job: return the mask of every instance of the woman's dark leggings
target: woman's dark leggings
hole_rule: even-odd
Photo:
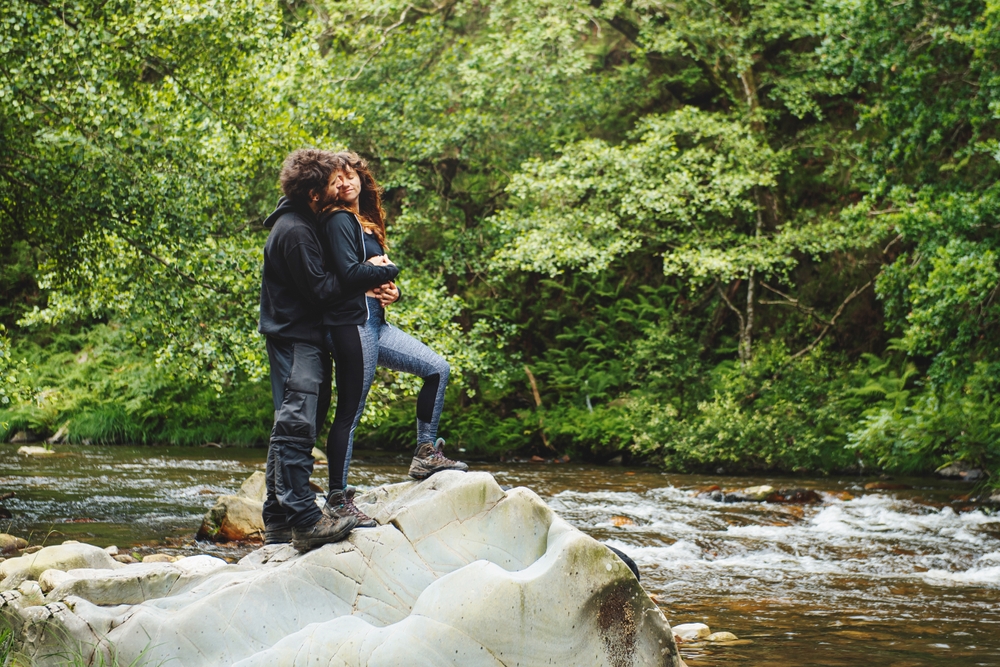
[[[337,406],[334,420],[327,441],[327,451],[331,491],[345,489],[353,447],[353,437],[364,410],[366,399],[374,378],[376,366],[417,375],[425,380],[417,399],[417,444],[435,441],[450,370],[446,360],[417,339],[386,323],[382,306],[377,299],[367,297],[369,316],[365,324],[328,327],[326,334],[327,345],[332,350],[335,366]]]

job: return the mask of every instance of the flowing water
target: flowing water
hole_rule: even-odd
[[[795,479],[676,475],[640,469],[527,464],[476,465],[493,473],[501,484],[527,486],[539,494],[555,511],[588,534],[631,555],[640,567],[643,586],[654,596],[672,624],[702,622],[748,641],[725,646],[681,645],[689,667],[735,665],[753,667],[848,666],[927,667],[1000,665],[1000,516],[953,501],[968,488],[924,479],[903,480],[912,490],[864,491],[864,480],[853,478]],[[0,521],[0,530],[50,544],[73,538],[103,546],[112,544],[144,554],[154,550],[181,554],[208,553],[235,560],[250,548],[193,542],[200,518],[218,494],[233,493],[252,471],[263,468],[264,450],[106,447],[63,447],[53,456],[31,459],[16,455],[16,446],[0,444],[0,494],[13,490],[16,496],[2,502],[14,518]],[[803,487],[818,490],[825,501],[814,506],[716,502],[694,491],[707,485],[740,488],[764,483],[779,487]],[[357,452],[351,480],[361,488],[404,480],[407,461]],[[318,467],[314,480],[325,486],[326,467]]]

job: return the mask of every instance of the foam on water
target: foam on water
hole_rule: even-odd
[[[567,489],[549,498],[550,505],[578,526],[631,555],[639,563],[654,571],[670,572],[681,567],[689,575],[700,572],[706,585],[719,575],[794,581],[795,576],[864,577],[874,581],[917,581],[937,586],[1000,587],[1000,517],[977,511],[957,513],[950,507],[937,508],[888,495],[872,494],[845,501],[829,496],[823,505],[793,507],[760,503],[724,504],[669,486],[640,493],[605,491],[586,493]],[[611,522],[613,515],[632,520]]]

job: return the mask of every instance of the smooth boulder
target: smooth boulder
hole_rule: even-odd
[[[227,665],[297,665],[485,667],[567,664],[587,666],[682,665],[668,623],[625,564],[608,548],[559,519],[530,489],[517,488],[504,492],[489,474],[445,471],[425,481],[385,486],[357,497],[358,504],[379,522],[379,527],[353,531],[348,539],[300,555],[288,545],[269,545],[247,556],[238,564],[191,576],[184,584],[138,604],[122,604],[124,595],[96,598],[96,583],[81,585],[62,577],[49,592],[45,607],[17,607],[20,648],[43,666],[55,647],[39,637],[63,635],[93,647],[95,632],[101,636],[96,649],[127,664],[139,657],[153,665],[170,660],[187,667]],[[140,565],[131,565],[119,572],[94,574],[90,582],[118,579]]]
[[[104,549],[94,546],[73,541],[68,541],[61,545],[46,547],[34,553],[6,560],[0,564],[0,590],[10,590],[17,587],[27,579],[37,580],[42,573],[49,569],[66,570],[85,568],[117,569],[124,566],[118,562]]]

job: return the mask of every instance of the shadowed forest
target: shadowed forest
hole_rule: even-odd
[[[264,444],[273,421],[264,342],[256,330],[265,218],[278,199],[277,173],[287,152],[302,146],[356,150],[370,160],[386,190],[389,254],[401,268],[402,300],[390,307],[391,321],[420,337],[453,364],[441,435],[473,456],[562,456],[606,462],[616,456],[673,470],[820,472],[853,469],[927,473],[955,461],[985,471],[987,484],[1000,485],[1000,2],[969,0],[533,1],[345,2],[4,0],[0,16],[0,438],[23,431],[72,443]],[[410,449],[417,380],[380,371],[363,423],[363,445]]]

